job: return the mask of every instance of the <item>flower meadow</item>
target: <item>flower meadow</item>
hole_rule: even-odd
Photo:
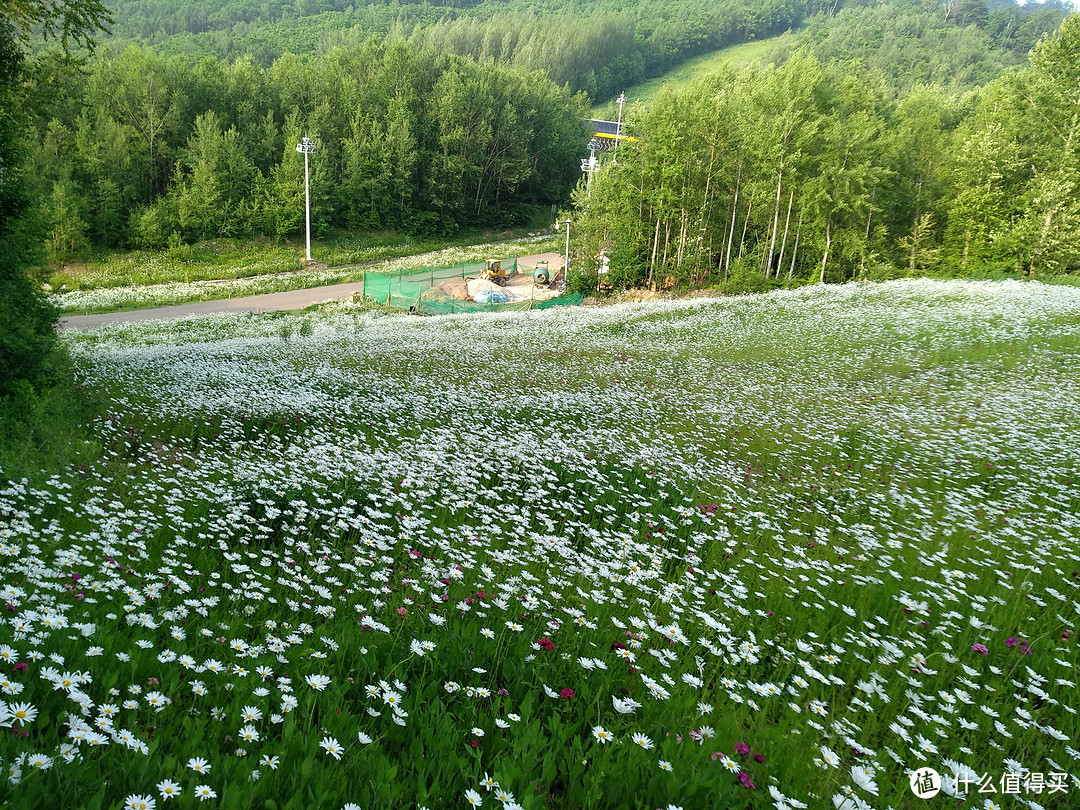
[[[805,289],[744,298],[627,304],[608,308],[420,318],[339,307],[285,317],[225,316],[125,325],[66,335],[83,384],[107,398],[107,411],[93,427],[103,452],[81,467],[0,488],[0,721],[0,802],[15,807],[431,808],[902,808],[927,806],[908,786],[911,772],[930,766],[943,775],[938,805],[1047,808],[1080,806],[1076,627],[1080,605],[1080,432],[1080,289],[1033,284],[912,281]],[[1024,790],[1008,794],[956,790],[952,776],[1019,774]]]

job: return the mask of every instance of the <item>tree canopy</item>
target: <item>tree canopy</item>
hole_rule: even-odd
[[[5,372],[0,377],[0,397],[9,397],[21,388],[39,382],[54,341],[55,313],[27,272],[39,256],[41,241],[26,175],[26,136],[29,130],[27,87],[24,83],[25,51],[32,31],[41,36],[58,38],[65,51],[71,46],[92,47],[95,34],[108,20],[108,13],[99,0],[0,0],[0,358]]]
[[[627,126],[636,139],[603,164],[588,192],[580,185],[575,197],[581,214],[582,256],[595,285],[602,251],[610,257],[608,285],[629,286],[658,280],[691,284],[737,277],[763,288],[790,277],[827,281],[933,273],[1019,273],[1038,277],[1080,271],[1080,17],[1073,15],[1035,46],[1029,65],[974,91],[963,92],[936,85],[919,85],[898,94],[878,74],[848,71],[843,64],[821,62],[811,51],[796,52],[783,66],[724,73],[683,92],[670,92],[650,106],[629,111]]]

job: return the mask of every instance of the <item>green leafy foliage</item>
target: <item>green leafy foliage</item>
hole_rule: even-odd
[[[464,228],[515,226],[530,220],[535,203],[547,205],[565,197],[576,175],[572,165],[581,137],[582,101],[538,73],[373,40],[357,48],[336,48],[318,59],[286,55],[265,69],[246,58],[230,64],[180,57],[164,58],[134,46],[115,53],[106,48],[87,64],[85,79],[68,101],[39,107],[40,138],[34,155],[33,188],[42,199],[52,199],[49,232],[50,257],[57,263],[82,254],[88,244],[164,248],[172,241],[193,242],[214,238],[286,237],[299,235],[304,219],[304,161],[294,148],[305,134],[320,144],[309,160],[313,224],[318,235],[334,228],[393,228],[407,232],[453,234]]]
[[[46,359],[53,347],[55,312],[28,274],[28,267],[39,254],[42,246],[33,238],[39,234],[24,180],[23,166],[24,148],[22,140],[24,119],[20,113],[21,89],[19,85],[24,57],[18,42],[18,29],[4,16],[0,16],[0,369],[0,402],[41,382]]]
[[[749,41],[783,31],[798,24],[813,6],[800,0],[724,0],[685,0],[676,7],[660,0],[642,0],[628,7],[605,0],[548,0],[538,3],[521,0],[440,3],[437,8],[422,2],[349,4],[319,0],[301,2],[232,0],[212,10],[193,0],[120,0],[116,4],[116,37],[147,44],[167,53],[231,58],[250,53],[266,64],[287,53],[316,53],[337,45],[357,46],[373,35],[401,38],[417,49],[426,48],[543,72],[557,82],[599,98],[608,97],[645,78],[659,75],[688,58],[736,42]]]
[[[628,140],[614,159],[606,156],[588,189],[579,185],[576,202],[580,217],[575,233],[577,264],[601,287],[716,285],[747,291],[767,289],[771,283],[833,282],[907,275],[1002,274],[1055,277],[1080,272],[1080,126],[1079,110],[1080,17],[1073,15],[1035,47],[1028,67],[1008,73],[980,90],[961,93],[939,85],[920,84],[904,90],[845,64],[823,61],[814,52],[795,51],[778,67],[723,70],[691,87],[663,93],[651,104],[630,107],[627,117]],[[606,279],[594,275],[603,254],[611,261]]]

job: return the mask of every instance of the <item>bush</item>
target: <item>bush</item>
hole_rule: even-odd
[[[861,280],[870,281],[885,281],[908,277],[908,272],[906,268],[899,268],[885,261],[877,260],[872,260],[867,265],[865,270],[861,276]]]
[[[8,397],[22,386],[28,385],[32,388],[41,382],[46,359],[56,343],[55,327],[58,317],[56,310],[34,286],[32,281],[17,268],[0,269],[0,356],[3,360],[4,374],[0,375],[0,398]]]
[[[572,268],[567,275],[566,289],[568,293],[575,294],[580,293],[586,295],[594,294],[597,290],[598,286],[598,273],[594,270],[581,270]]]
[[[749,257],[744,258],[733,261],[729,277],[721,286],[722,291],[729,294],[765,292],[783,287],[785,282],[776,279],[766,278],[757,261]]]
[[[74,383],[70,360],[62,346],[55,346],[43,362],[36,386],[25,380],[18,381],[0,401],[0,481],[34,477],[54,473],[78,458],[88,460],[100,449],[88,436],[86,425],[90,424],[99,407],[97,401]]]

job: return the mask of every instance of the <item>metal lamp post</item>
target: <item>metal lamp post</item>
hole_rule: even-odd
[[[617,100],[619,107],[617,126],[613,156],[613,161],[617,163],[617,154],[621,132],[621,121],[623,109],[623,106],[626,101],[625,93],[621,93]]]
[[[304,136],[301,143],[296,146],[296,151],[304,155],[305,177],[305,210],[306,232],[306,257],[308,262],[312,262],[311,250],[310,227],[310,204],[309,181],[309,167],[308,156],[316,151],[317,147],[316,142]]]
[[[555,222],[555,227],[558,231],[561,225],[566,225],[566,240],[563,275],[564,277],[563,289],[565,293],[568,277],[569,265],[570,225],[571,221],[568,217],[567,219]]]

